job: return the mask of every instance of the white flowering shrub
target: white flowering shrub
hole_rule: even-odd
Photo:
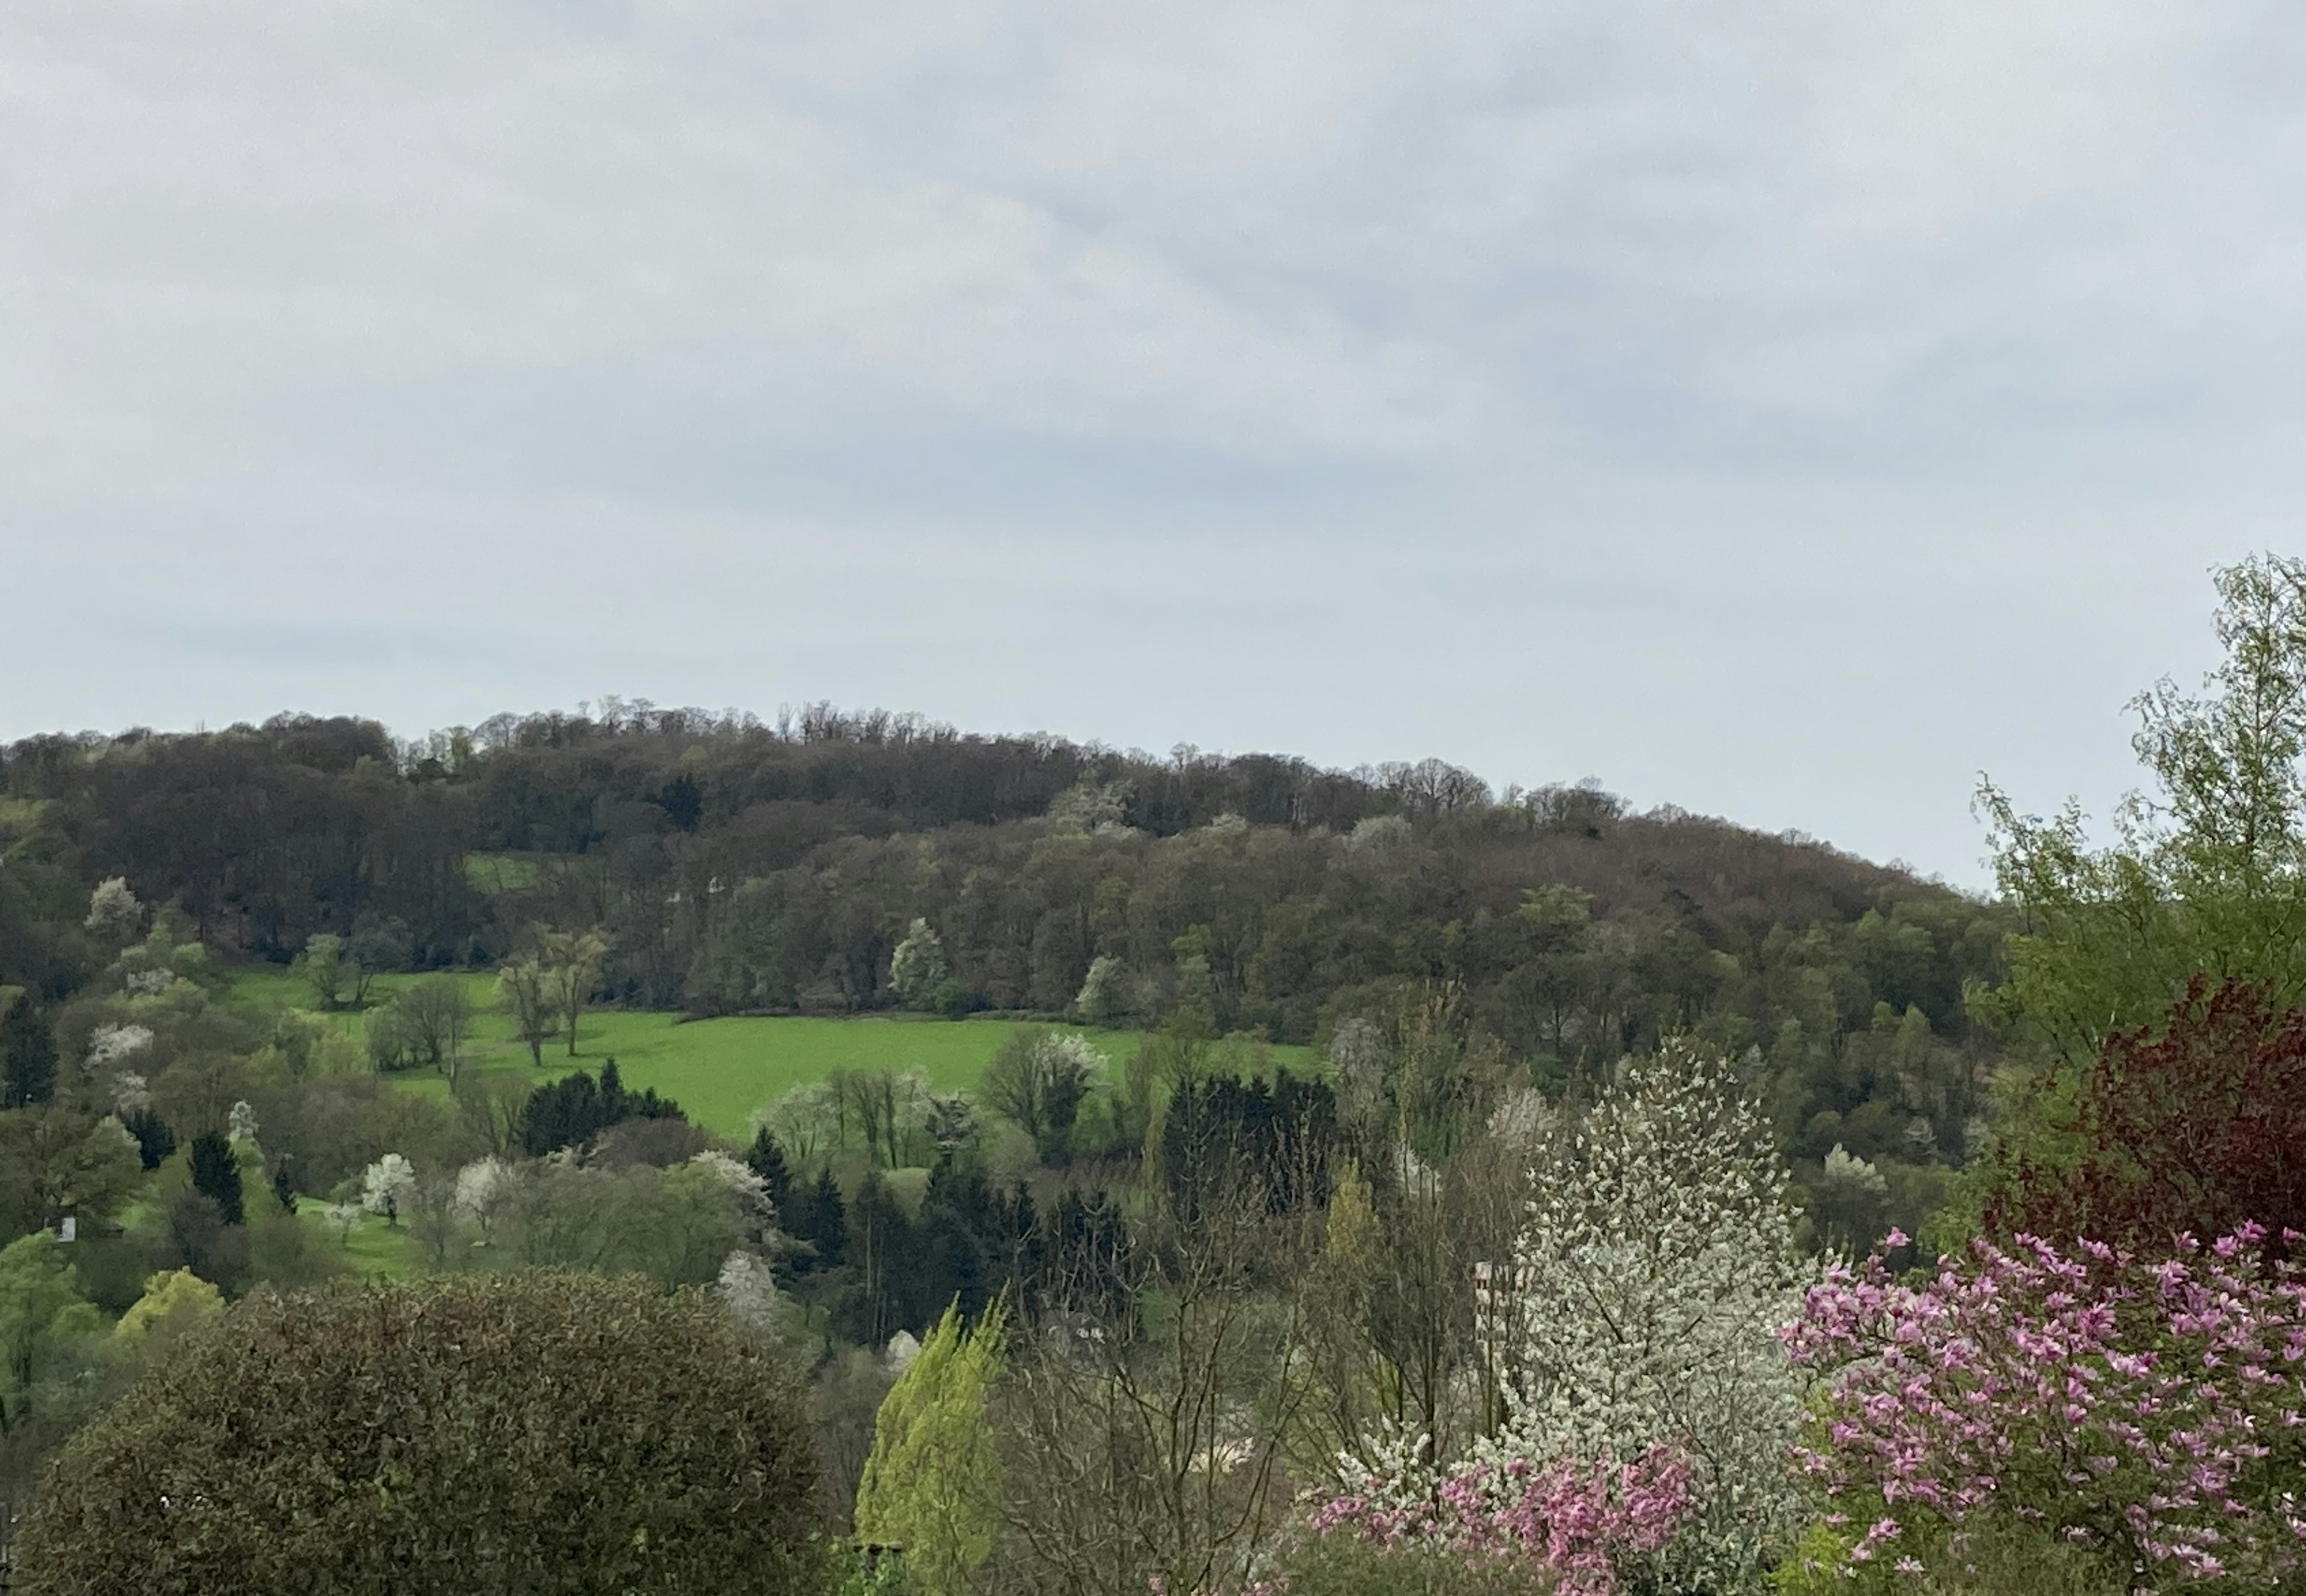
[[[99,936],[116,942],[132,938],[141,926],[143,908],[124,877],[115,876],[101,882],[92,892],[84,926]]]
[[[908,1330],[900,1329],[888,1340],[884,1353],[884,1366],[894,1375],[901,1375],[918,1357],[921,1351],[921,1342]]]
[[[1877,1167],[1864,1158],[1849,1154],[1841,1144],[1836,1143],[1823,1160],[1822,1184],[1828,1189],[1846,1189],[1854,1195],[1878,1198],[1887,1194],[1887,1179]]]
[[[86,1063],[91,1073],[103,1073],[152,1046],[155,1034],[150,1028],[138,1024],[107,1024],[98,1025],[90,1034]]]
[[[408,1159],[397,1153],[388,1152],[363,1171],[362,1205],[364,1210],[384,1216],[389,1223],[395,1223],[414,1191],[416,1183],[414,1171]]]
[[[133,1071],[122,1071],[112,1078],[108,1088],[116,1116],[124,1116],[149,1107],[149,1084],[145,1076]]]
[[[1039,1038],[1035,1046],[1036,1058],[1046,1071],[1072,1078],[1092,1079],[1101,1073],[1107,1062],[1107,1055],[1092,1043],[1083,1032],[1055,1032]]]
[[[227,1140],[235,1147],[252,1147],[257,1143],[259,1128],[256,1112],[249,1102],[243,1099],[235,1101],[229,1111],[227,1118]]]
[[[1559,1114],[1541,1092],[1532,1088],[1519,1088],[1505,1091],[1490,1117],[1488,1128],[1492,1136],[1514,1148],[1526,1150],[1541,1148],[1557,1128]]]
[[[728,1253],[721,1267],[714,1290],[735,1318],[754,1329],[765,1332],[779,1328],[784,1316],[784,1300],[775,1283],[771,1266],[755,1253],[739,1250]]]
[[[1357,823],[1345,840],[1349,852],[1381,858],[1395,856],[1414,843],[1414,828],[1410,821],[1397,814],[1368,817]]]
[[[124,988],[131,996],[154,996],[165,992],[175,978],[174,971],[167,967],[157,967],[151,969],[130,972],[124,977]]]
[[[1677,1042],[1652,1059],[1627,1062],[1623,1078],[1563,1139],[1558,1163],[1542,1172],[1516,1251],[1514,1282],[1524,1322],[1510,1341],[1509,1420],[1477,1449],[1476,1462],[1634,1459],[1660,1446],[1685,1455],[1691,1468],[1689,1521],[1660,1553],[1658,1570],[1667,1586],[1723,1592],[1759,1589],[1765,1548],[1798,1526],[1800,1504],[1789,1461],[1801,1413],[1802,1383],[1775,1332],[1799,1316],[1803,1289],[1817,1276],[1797,1255],[1788,1179],[1760,1115],[1744,1097],[1727,1062]]]
[[[689,1163],[711,1173],[730,1193],[743,1224],[751,1231],[764,1233],[773,1228],[778,1216],[765,1179],[744,1163],[718,1149],[709,1149],[694,1155]]]

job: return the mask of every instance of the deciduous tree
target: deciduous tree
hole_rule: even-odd
[[[341,1006],[344,991],[353,974],[342,938],[331,933],[319,932],[309,937],[294,962],[294,972],[307,985],[320,1008],[331,1011]]]
[[[535,957],[525,956],[508,960],[500,968],[496,989],[498,1004],[512,1021],[517,1037],[530,1050],[533,1066],[541,1066],[542,1041],[552,1033],[553,986],[545,965]]]
[[[582,1011],[590,1003],[611,945],[605,936],[598,931],[546,932],[539,938],[550,1005],[564,1028],[568,1056],[574,1057],[577,1052],[578,1023]]]
[[[1004,1362],[1006,1310],[999,1306],[972,1327],[963,1325],[957,1309],[949,1308],[892,1387],[875,1416],[874,1447],[862,1477],[854,1514],[858,1537],[904,1548],[906,1585],[921,1596],[973,1596],[976,1574],[991,1552],[1002,1510],[1001,1459],[988,1406]]]

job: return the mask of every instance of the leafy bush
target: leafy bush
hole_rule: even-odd
[[[2199,977],[2157,1026],[2116,1034],[2078,1078],[2055,1070],[2044,1076],[2024,1109],[2033,1132],[1997,1160],[1985,1216],[1989,1229],[2003,1238],[2022,1233],[2066,1242],[2081,1235],[2142,1252],[2166,1254],[2180,1233],[2203,1241],[2255,1221],[2279,1251],[2284,1231],[2306,1228],[2306,1164],[2297,1154],[2306,1143],[2306,1011],[2279,1008],[2263,987],[2230,980],[2214,986]]]
[[[761,1348],[702,1295],[662,1295],[637,1279],[539,1273],[258,1294],[188,1331],[181,1349],[65,1447],[18,1541],[15,1589],[32,1594],[337,1592],[345,1596],[716,1592],[778,1595],[822,1590],[826,1576],[812,1508],[817,1474],[794,1387]]]

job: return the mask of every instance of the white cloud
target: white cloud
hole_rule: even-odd
[[[2138,181],[2150,171],[2182,106],[2177,93],[2191,50],[2234,22],[2239,8],[2225,4],[2172,5],[2161,0],[2102,0],[2085,8],[2054,0],[1918,0],[1852,5],[1841,0],[1781,0],[1740,10],[1735,25],[1794,107],[1811,158],[1832,186],[1838,219],[1861,233],[1926,236],[1989,212],[2065,195],[2103,193]]]
[[[2303,21],[2279,4],[1643,0],[1077,4],[1071,0],[355,4],[20,0],[0,28],[0,546],[41,579],[56,627],[99,602],[143,616],[149,653],[55,660],[11,680],[7,726],[243,713],[320,688],[413,723],[619,688],[677,697],[860,697],[1124,740],[1278,741],[1344,760],[1430,749],[1526,781],[1599,771],[1640,790],[1828,833],[1892,812],[1926,841],[1867,845],[1966,868],[1968,771],[2078,749],[2084,722],[2167,665],[2171,634],[2138,629],[2210,559],[2293,531],[2306,488],[2289,436],[2306,415]],[[1074,680],[1055,667],[1053,613],[1110,616],[1112,669]],[[1945,707],[2002,679],[2060,706],[2043,724]],[[572,591],[600,606],[571,636]]]

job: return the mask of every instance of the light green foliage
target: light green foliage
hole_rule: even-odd
[[[972,1328],[964,1328],[956,1309],[949,1309],[881,1404],[875,1420],[874,1448],[865,1470],[856,1505],[857,1534],[864,1541],[903,1546],[908,1587],[920,1596],[969,1596],[973,1575],[990,1553],[999,1517],[1001,1474],[996,1438],[988,1420],[988,1397],[1002,1370],[1005,1314],[998,1306]]]
[[[0,1430],[20,1423],[25,1417],[38,1387],[103,1329],[102,1315],[81,1296],[62,1244],[45,1230],[21,1238],[0,1250]]]
[[[67,1444],[17,1541],[13,1588],[33,1596],[183,1596],[218,1592],[333,1592],[337,1596],[562,1596],[719,1592],[799,1596],[825,1584],[815,1508],[816,1467],[796,1391],[779,1363],[697,1293],[665,1294],[641,1280],[535,1273],[289,1293],[260,1292],[198,1326],[124,1398]]]
[[[643,1274],[666,1286],[701,1285],[715,1280],[726,1257],[743,1239],[742,1220],[727,1183],[708,1168],[688,1163],[667,1171],[643,1165],[618,1172],[559,1166],[544,1171],[522,1191],[515,1216],[518,1255],[525,1264]]]
[[[111,1340],[122,1347],[141,1343],[159,1328],[173,1332],[222,1309],[222,1296],[216,1285],[198,1276],[186,1267],[154,1274],[148,1281],[142,1296],[127,1310],[112,1331]]]
[[[331,933],[318,933],[310,937],[291,967],[308,987],[315,1003],[324,1011],[336,1010],[341,1005],[343,991],[352,979],[353,971],[341,938]]]
[[[574,1057],[577,1053],[580,1018],[590,1002],[611,944],[603,934],[589,930],[578,932],[545,932],[541,937],[541,956],[548,1006],[559,1020],[566,1038],[568,1056]]]
[[[1988,995],[1985,1005],[2003,1025],[2068,1059],[2093,1056],[2108,1030],[2143,1023],[2162,1014],[2196,973],[2268,983],[2279,1004],[2306,1000],[2306,787],[2298,763],[2306,747],[2306,562],[2263,556],[2217,572],[2217,632],[2226,655],[2197,699],[2165,679],[2134,702],[2142,726],[2132,742],[2156,790],[2131,798],[2115,819],[2115,842],[2093,849],[2075,804],[2049,819],[2020,814],[2008,796],[1989,781],[1979,799],[1994,827],[1998,890],[2022,918],[2008,946],[2009,980]]]
[[[46,1104],[0,1114],[0,1190],[14,1200],[22,1225],[35,1229],[53,1228],[65,1215],[76,1215],[84,1225],[108,1220],[140,1182],[142,1171],[134,1143],[115,1119],[103,1119]]]

